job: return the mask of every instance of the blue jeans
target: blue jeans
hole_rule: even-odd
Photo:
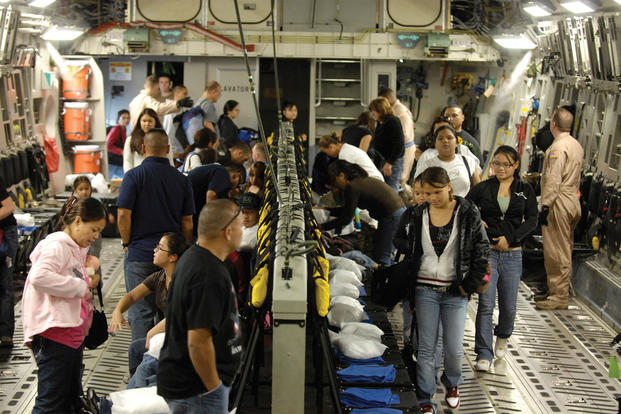
[[[156,385],[158,366],[158,360],[150,355],[145,354],[141,362],[138,366],[129,383],[126,389],[140,388],[152,386]]]
[[[393,243],[393,239],[403,213],[406,209],[405,207],[401,207],[392,214],[381,218],[378,221],[378,227],[374,236],[374,245],[373,247],[375,259],[380,265],[389,266],[392,264],[392,260],[391,256],[394,249]]]
[[[429,287],[417,286],[415,295],[418,332],[417,379],[417,391],[419,403],[433,404],[435,409],[433,398],[437,388],[436,379],[437,344],[439,335],[439,322],[441,322],[444,335],[444,372],[441,378],[442,383],[448,388],[458,386],[463,382],[461,367],[463,355],[463,340],[468,300],[466,296],[457,295],[447,292],[439,292]]]
[[[412,313],[410,309],[409,300],[406,298],[402,300],[403,312],[403,335],[404,345],[410,344],[413,345],[412,341],[416,338],[411,338],[411,333],[412,327],[413,317]],[[416,334],[413,335],[416,336]]]
[[[0,337],[13,337],[15,321],[14,316],[14,305],[13,272],[18,244],[18,238],[16,226],[9,226],[3,230],[3,235],[2,246],[0,249]]]
[[[124,177],[124,173],[123,166],[121,165],[109,164],[108,168],[109,176],[109,180],[115,178],[122,178]]]
[[[374,269],[377,263],[365,254],[358,250],[350,250],[352,251],[345,252],[340,256],[350,259],[354,261],[358,264],[368,269]]]
[[[218,387],[210,391],[194,396],[183,399],[165,400],[169,406],[171,414],[229,414],[228,408],[230,387],[221,383]]]
[[[493,333],[500,338],[508,338],[512,335],[516,313],[517,295],[522,274],[522,251],[518,250],[502,252],[492,249],[490,258],[492,271],[488,290],[483,294],[479,295],[479,299],[476,320],[475,351],[478,355],[477,360],[481,359],[492,360],[494,355],[492,345],[493,341],[492,326],[492,319],[496,298],[496,292],[498,292],[498,303],[499,311],[498,324]]]
[[[403,157],[396,159],[392,166],[392,174],[389,176],[384,176],[386,184],[387,184],[392,188],[398,193],[400,189],[400,185],[401,177],[403,171],[404,159]]]
[[[145,338],[148,332],[154,325],[154,320],[157,313],[155,302],[154,294],[149,294],[129,308],[128,317],[132,333],[132,341],[138,339]],[[145,280],[145,278],[160,269],[151,262],[131,262],[127,260],[127,251],[125,254],[124,270],[126,289],[128,293]]]
[[[136,370],[141,363],[144,355],[147,350],[146,347],[146,337],[135,340],[131,343],[128,350],[128,360],[129,372],[133,375]]]
[[[36,414],[51,413],[79,413],[80,402],[79,398],[82,394],[81,376],[82,372],[82,347],[75,349],[38,335],[33,338],[32,349],[38,368],[38,375],[37,395],[32,413]]]

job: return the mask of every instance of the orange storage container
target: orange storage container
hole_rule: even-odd
[[[98,173],[101,169],[101,148],[96,145],[73,146],[74,158],[74,174],[91,173]]]
[[[87,103],[83,102],[66,102],[64,104],[63,115],[65,139],[71,141],[83,141],[88,140],[90,133],[90,110]]]
[[[79,61],[66,61],[66,67],[62,75],[63,83],[63,97],[69,99],[86,99],[89,95],[88,81],[91,71],[88,60],[81,60]]]

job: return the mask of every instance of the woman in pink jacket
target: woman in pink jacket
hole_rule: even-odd
[[[90,244],[98,238],[106,223],[105,207],[95,198],[80,199],[76,199],[62,218],[65,230],[50,234],[37,245],[30,256],[32,265],[25,284],[22,302],[22,308],[25,344],[32,348],[38,368],[38,390],[33,413],[79,413],[79,397],[82,393],[81,378],[83,342],[92,322],[92,296],[90,289],[95,288],[99,281],[99,276],[88,277],[86,267],[87,252]]]

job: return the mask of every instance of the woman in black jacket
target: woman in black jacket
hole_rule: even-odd
[[[374,138],[372,142],[374,148],[383,158],[385,162],[381,170],[385,177],[385,182],[398,193],[400,188],[400,183],[404,160],[403,158],[405,150],[404,143],[404,136],[400,120],[395,116],[391,106],[386,98],[376,98],[368,105],[372,115],[377,122]]]
[[[477,207],[468,200],[453,195],[448,173],[442,167],[431,167],[422,174],[423,191],[427,202],[408,209],[403,215],[394,242],[399,249],[406,252],[412,271],[409,299],[411,304],[415,304],[418,332],[417,377],[417,394],[423,413],[435,413],[433,397],[436,391],[436,349],[439,337],[439,323],[444,333],[444,372],[441,379],[446,389],[445,401],[453,409],[458,407],[460,401],[458,387],[463,381],[461,370],[463,351],[462,343],[465,325],[468,297],[481,286],[487,269],[490,249]]]
[[[503,358],[506,352],[507,341],[513,332],[518,289],[522,273],[522,259],[521,242],[536,228],[538,215],[536,195],[529,184],[521,181],[519,177],[520,158],[518,152],[513,147],[502,145],[494,153],[492,164],[495,175],[471,189],[467,197],[480,208],[482,219],[486,226],[491,248],[491,267],[492,271],[488,290],[479,296],[478,308],[476,320],[475,350],[477,357],[476,369],[480,371],[489,371],[494,355],[498,358]],[[492,318],[496,297],[498,291],[499,318],[494,333],[497,338],[494,352],[492,350],[493,335],[492,328]]]
[[[239,135],[239,129],[233,120],[239,116],[240,110],[240,106],[238,102],[234,100],[228,100],[223,107],[223,113],[218,120],[218,126],[220,133],[221,143],[226,149],[230,148],[239,142],[240,142]]]

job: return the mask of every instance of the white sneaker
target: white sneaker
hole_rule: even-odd
[[[507,338],[503,338],[497,337],[496,340],[494,352],[496,357],[501,359],[505,357],[507,349],[507,344],[508,340]]]
[[[481,359],[476,362],[475,367],[476,371],[485,372],[489,372],[490,370],[491,365],[491,361],[485,359]]]

